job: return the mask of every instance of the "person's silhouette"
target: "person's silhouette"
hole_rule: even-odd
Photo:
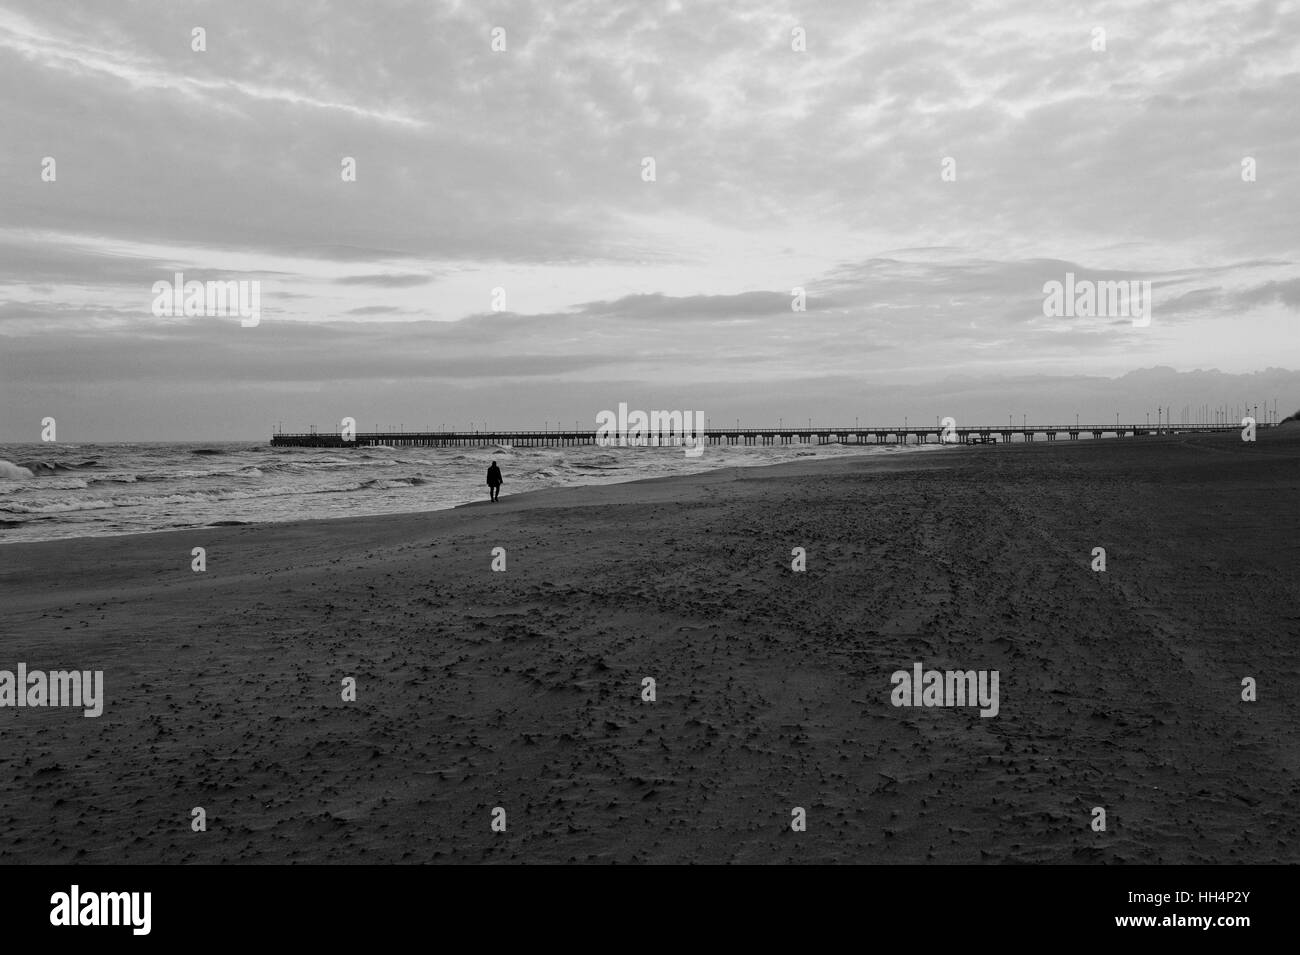
[[[487,484],[490,490],[490,499],[494,501],[498,500],[500,487],[503,483],[501,472],[496,462],[493,461],[487,472]]]

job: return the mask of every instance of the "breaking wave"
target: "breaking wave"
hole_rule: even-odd
[[[34,476],[32,471],[28,468],[13,463],[9,461],[0,459],[0,479],[5,480],[26,480],[30,479]]]

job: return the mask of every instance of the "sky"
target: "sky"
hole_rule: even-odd
[[[273,431],[333,430],[348,415],[363,429],[591,427],[603,408],[697,409],[718,423],[901,423],[953,415],[959,423],[1154,417],[1158,407],[1278,402],[1283,417],[1300,407],[1300,118],[1300,2],[1112,3],[608,0],[586,2],[0,3],[0,442],[37,441],[48,415],[64,440],[264,439]],[[259,282],[260,320],[250,327],[234,314],[156,315],[154,285],[179,273],[188,281]],[[1045,315],[1044,284],[1077,280],[1150,282],[1150,323],[1113,315]]]

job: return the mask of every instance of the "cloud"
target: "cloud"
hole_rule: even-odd
[[[774,2],[635,3],[630,0],[401,6],[385,16],[332,0],[301,10],[267,4],[192,7],[161,2],[61,7],[19,0],[0,12],[0,110],[10,145],[0,157],[0,337],[50,381],[91,382],[143,401],[144,381],[199,376],[214,390],[327,381],[330,375],[428,384],[430,369],[467,387],[486,379],[536,392],[605,379],[782,392],[794,382],[865,380],[882,386],[929,374],[1013,372],[1113,375],[1139,364],[1192,368],[1214,361],[1233,371],[1299,359],[1292,326],[1300,294],[1295,227],[1300,129],[1292,120],[1297,65],[1288,8],[1271,4],[1102,6],[1077,11],[1003,2],[960,8],[935,0],[877,8],[836,0],[798,9]],[[262,337],[242,337],[219,319],[160,324],[148,311],[151,283],[180,269],[190,277],[263,281]],[[1153,281],[1156,318],[1145,332],[1113,320],[1050,322],[1042,315],[1042,284],[1065,275]],[[484,313],[496,287],[507,289],[512,313]],[[509,49],[494,54],[487,31],[505,28]],[[807,289],[807,312],[789,309],[794,286]],[[807,53],[790,49],[792,27],[807,31]],[[207,29],[207,52],[190,49],[191,29]],[[44,157],[57,159],[56,181],[41,179]],[[1097,24],[1108,30],[1104,52],[1090,45]],[[343,159],[356,160],[356,182],[340,177]],[[656,159],[656,181],[641,178],[645,156]],[[1241,177],[1245,157],[1257,163],[1254,182]],[[945,157],[955,161],[955,182],[940,176]]]
[[[622,320],[640,321],[649,319],[690,321],[706,319],[779,315],[785,317],[791,313],[792,295],[775,292],[756,291],[730,295],[701,295],[674,297],[659,293],[629,296],[613,301],[586,303],[579,306],[579,311],[585,315]]]
[[[1282,281],[1271,281],[1252,289],[1237,294],[1234,298],[1234,304],[1243,307],[1252,307],[1274,301],[1280,302],[1293,310],[1300,310],[1300,277]]]
[[[138,50],[116,50],[49,32],[10,11],[0,11],[0,48],[6,48],[45,69],[65,72],[79,79],[119,81],[132,91],[153,90],[196,100],[208,108],[220,108],[231,94],[256,100],[276,101],[297,107],[342,111],[358,118],[418,127],[424,125],[419,119],[381,109],[369,108],[350,102],[322,99],[304,90],[228,78],[205,78],[194,75],[191,71],[172,68]],[[178,32],[177,40],[189,47],[193,35],[187,30]],[[191,48],[189,52],[199,55],[203,52]]]
[[[400,275],[380,274],[374,275],[346,276],[335,280],[338,284],[347,285],[363,285],[392,288],[405,288],[426,285],[435,279],[431,275]]]

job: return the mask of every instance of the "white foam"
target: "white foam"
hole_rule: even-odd
[[[31,479],[33,475],[32,471],[27,468],[20,466],[6,460],[0,459],[0,479],[9,480],[24,480]]]

